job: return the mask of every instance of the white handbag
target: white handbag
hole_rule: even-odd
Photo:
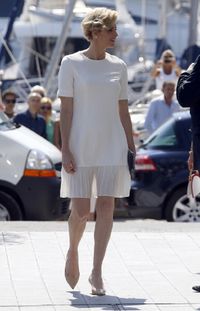
[[[199,173],[200,172],[196,171],[190,175],[190,178],[187,189],[187,194],[188,196],[192,196],[194,199],[200,192],[200,178]]]

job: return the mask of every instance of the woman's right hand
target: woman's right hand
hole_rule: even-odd
[[[64,168],[67,173],[71,174],[75,173],[76,169],[76,165],[72,152],[68,150],[69,151],[62,151],[62,164]]]
[[[187,163],[188,164],[189,176],[189,180],[191,180],[191,177],[193,169],[193,152],[191,151],[189,151],[189,155]]]

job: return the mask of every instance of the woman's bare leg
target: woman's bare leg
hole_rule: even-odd
[[[99,197],[96,202],[96,223],[95,228],[94,237],[95,243],[94,248],[93,269],[89,280],[92,285],[94,295],[96,290],[97,295],[105,294],[105,290],[103,289],[102,270],[102,265],[106,250],[110,237],[112,229],[113,223],[114,201],[114,197]]]
[[[71,199],[71,211],[70,216],[68,221],[69,233],[69,247],[67,255],[67,259],[65,269],[65,276],[67,281],[69,285],[73,288],[75,287],[78,281],[79,277],[78,251],[78,247],[86,225],[87,220],[90,210],[90,199],[82,198],[75,198]]]

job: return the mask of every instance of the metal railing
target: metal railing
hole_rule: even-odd
[[[63,9],[65,8],[67,3],[68,3],[68,0],[55,0],[57,1],[53,0],[38,0],[37,2],[37,6],[48,9]]]

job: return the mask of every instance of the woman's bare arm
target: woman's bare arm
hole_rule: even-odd
[[[133,136],[132,124],[131,121],[128,109],[128,104],[127,100],[120,100],[119,103],[119,109],[120,119],[126,135],[128,146],[128,147],[134,154],[136,153],[134,141]]]
[[[71,128],[73,115],[73,98],[71,97],[60,97],[61,101],[60,123],[61,136],[62,146],[62,162],[63,166],[67,173],[74,173],[76,169],[76,166],[75,161],[70,149],[69,142]]]

